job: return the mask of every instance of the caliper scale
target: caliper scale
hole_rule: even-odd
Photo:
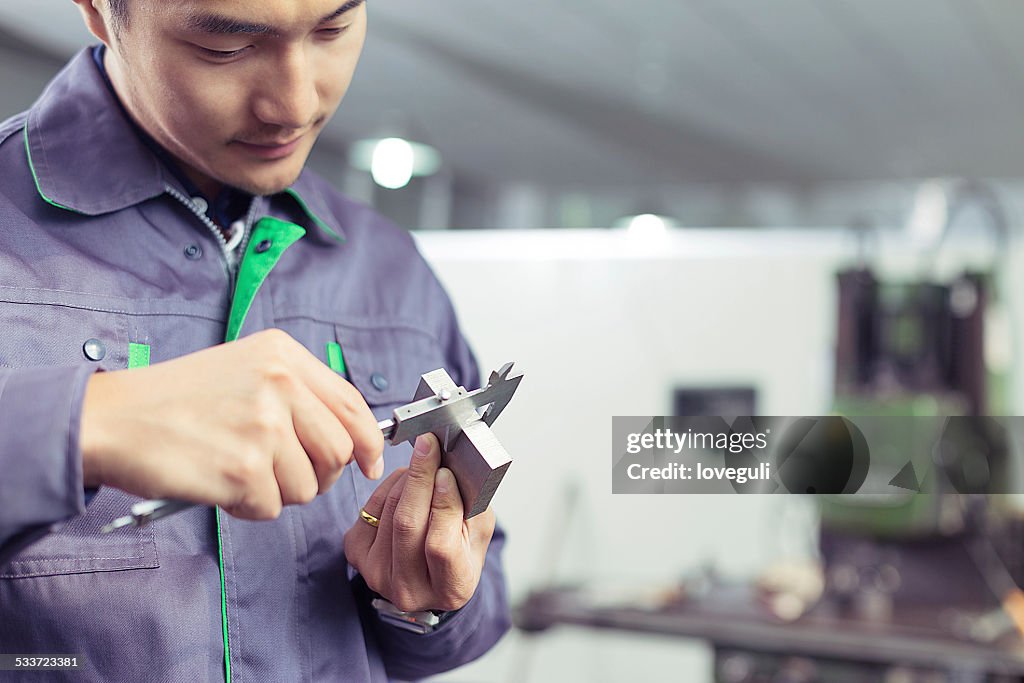
[[[510,401],[523,376],[510,377],[513,363],[509,362],[490,374],[486,386],[471,392],[458,386],[444,368],[422,375],[412,402],[395,409],[391,418],[377,423],[385,438],[392,445],[404,442],[412,442],[422,434],[433,433],[441,446],[441,464],[452,471],[461,493],[466,520],[485,511],[511,463],[511,458],[492,432],[491,426]],[[142,501],[133,505],[129,515],[116,519],[101,529],[104,534],[123,527],[139,527],[196,505],[180,500],[158,499]]]

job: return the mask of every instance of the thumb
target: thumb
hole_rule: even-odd
[[[432,583],[446,591],[464,592],[466,575],[464,537],[463,503],[454,477],[451,471],[446,468],[440,468],[435,475],[435,484],[427,536],[425,540],[425,553]],[[473,589],[468,590],[470,596]]]
[[[463,518],[463,505],[461,495],[453,474],[448,468],[439,467],[434,478],[434,489],[431,504],[431,527],[435,522],[447,526],[454,525],[461,529]]]
[[[460,545],[464,527],[462,499],[454,476],[449,469],[442,467],[436,472],[426,543],[428,557],[445,555],[452,552]]]

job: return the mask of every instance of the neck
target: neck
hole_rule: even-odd
[[[146,134],[171,159],[178,169],[203,195],[209,199],[216,197],[225,187],[222,183],[199,171],[176,155],[159,142],[158,137],[146,126],[144,117],[137,115],[134,102],[124,74],[121,61],[112,55],[113,49],[109,47],[103,50],[103,64],[116,96],[120,101],[124,109],[138,128]]]

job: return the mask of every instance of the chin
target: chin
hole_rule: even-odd
[[[286,174],[276,174],[272,177],[263,178],[248,176],[224,181],[230,185],[251,194],[264,196],[276,194],[284,190],[295,182],[301,173],[301,166],[297,171],[293,171]]]

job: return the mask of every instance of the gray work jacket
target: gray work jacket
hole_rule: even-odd
[[[219,534],[213,508],[196,508],[145,527],[104,535],[97,530],[139,499],[105,486],[85,505],[78,438],[84,388],[92,373],[164,361],[268,328],[280,328],[349,378],[381,420],[412,397],[420,374],[443,366],[467,389],[479,387],[479,375],[448,298],[407,233],[337,193],[308,170],[283,194],[253,199],[237,277],[225,256],[223,239],[174,177],[139,138],[85,49],[58,74],[29,111],[0,124],[0,653],[78,653],[84,658],[84,670],[43,675],[75,681],[212,681],[225,679],[224,607],[231,677],[235,681],[377,681],[418,678],[452,668],[483,654],[509,628],[509,617],[500,557],[505,535],[496,530],[479,587],[470,602],[429,635],[412,634],[380,621],[369,605],[370,593],[345,561],[343,535],[376,485],[351,465],[331,490],[306,506],[288,506],[275,522],[250,522],[221,514]],[[385,450],[386,472],[409,463],[411,448],[406,443]]]

